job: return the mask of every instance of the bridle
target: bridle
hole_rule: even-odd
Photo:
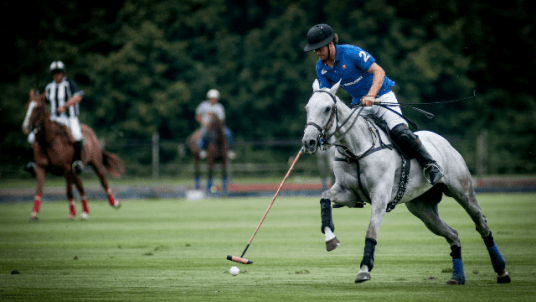
[[[33,110],[37,110],[37,115],[30,121],[30,125],[32,129],[40,129],[43,123],[44,122],[37,122],[41,120],[41,117],[45,112],[43,104],[39,104],[41,103],[37,101],[33,101],[37,104],[33,109]]]
[[[356,106],[352,111],[348,117],[343,123],[339,125],[339,120],[337,108],[337,101],[336,97],[327,91],[322,90],[318,90],[312,93],[325,93],[329,95],[333,101],[333,103],[330,116],[324,128],[313,122],[309,122],[306,126],[312,126],[316,128],[320,133],[318,139],[319,144],[325,149],[327,149],[335,145],[336,147],[336,143],[343,138],[346,133],[350,130],[357,120],[365,106]],[[336,141],[332,143],[328,143],[331,137],[332,137],[349,121],[352,116],[357,110],[358,107],[361,107],[354,120],[350,126]],[[327,132],[333,127],[334,121],[337,126],[335,131],[327,136]]]

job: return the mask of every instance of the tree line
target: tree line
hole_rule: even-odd
[[[323,0],[165,0],[89,1],[45,0],[30,6],[22,2],[9,1],[1,4],[8,17],[1,20],[2,37],[5,42],[0,102],[2,166],[25,162],[28,148],[21,126],[29,90],[42,88],[52,80],[47,68],[52,61],[61,60],[66,64],[66,75],[78,81],[85,94],[81,105],[81,121],[89,125],[108,143],[123,137],[148,139],[157,131],[162,139],[183,140],[198,127],[193,117],[195,109],[210,88],[219,89],[227,115],[227,124],[239,139],[301,138],[305,120],[305,105],[311,93],[311,84],[316,77],[314,66],[318,58],[312,53],[303,53],[308,29],[317,23],[329,23],[339,35],[339,43],[358,45],[372,54],[397,86],[393,87],[401,103],[426,103],[460,99],[476,93],[476,97],[465,101],[420,106],[436,115],[432,121],[408,108],[404,113],[423,128],[445,135],[474,138],[486,130],[488,134],[490,173],[535,173],[534,163],[536,102],[530,86],[535,76],[535,18],[528,8],[530,1],[520,0],[491,4],[473,0],[462,1],[378,0],[373,1]],[[338,96],[349,103],[348,97],[342,90]]]

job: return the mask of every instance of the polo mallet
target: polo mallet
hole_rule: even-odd
[[[243,252],[240,257],[229,255],[227,256],[227,260],[228,260],[244,264],[250,264],[254,263],[250,260],[243,258],[250,245],[253,240],[270,209],[282,188],[287,179],[303,151],[301,148],[297,155],[288,171],[279,187],[274,196],[270,204],[264,214],[261,220],[252,236]]]

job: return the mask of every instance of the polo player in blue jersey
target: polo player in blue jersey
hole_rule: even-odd
[[[354,45],[338,45],[338,36],[328,24],[319,24],[312,27],[307,34],[308,43],[304,49],[305,52],[314,51],[319,58],[316,67],[316,72],[321,88],[331,88],[333,84],[341,81],[340,85],[352,98],[351,106],[360,104],[366,106],[363,111],[364,114],[372,114],[385,121],[390,131],[391,136],[406,155],[417,160],[422,167],[425,178],[433,185],[437,183],[443,176],[441,168],[428,152],[419,139],[409,128],[399,106],[386,107],[374,105],[375,101],[398,104],[398,100],[391,88],[395,85],[394,81],[388,78],[384,70],[368,52]]]

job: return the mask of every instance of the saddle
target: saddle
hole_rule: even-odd
[[[58,122],[58,124],[63,131],[67,139],[70,144],[74,145],[76,141],[75,140],[68,126],[67,125],[59,124]]]
[[[367,122],[372,123],[385,132],[391,144],[385,144],[380,138],[377,128],[376,131],[381,145],[375,149],[374,146],[361,155],[359,156],[354,155],[346,146],[337,146],[340,147],[344,147],[343,152],[339,151],[346,158],[335,158],[335,161],[342,161],[356,164],[357,176],[361,195],[366,198],[366,202],[371,203],[370,197],[365,190],[362,184],[360,174],[359,160],[377,151],[387,148],[391,149],[394,146],[402,158],[399,187],[393,200],[388,203],[386,211],[389,212],[393,210],[402,198],[405,192],[409,178],[410,166],[411,168],[410,162],[411,158],[403,151],[391,137],[389,129],[385,121],[373,115],[366,115],[364,117]],[[359,201],[354,207],[359,208],[363,208],[365,201]],[[341,207],[335,205],[332,207],[336,208]]]

